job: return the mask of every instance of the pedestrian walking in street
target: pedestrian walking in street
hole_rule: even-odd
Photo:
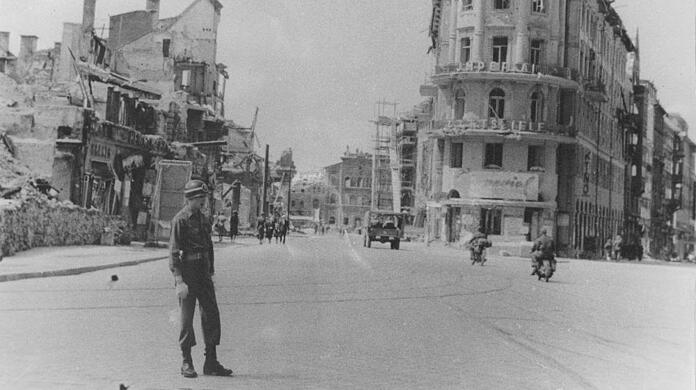
[[[623,245],[623,239],[621,235],[622,234],[617,234],[613,242],[613,256],[614,260],[618,261],[621,260],[621,253]]]
[[[263,244],[264,235],[266,222],[264,213],[262,213],[257,219],[257,227],[256,225],[257,231],[257,237],[259,240],[260,245]]]
[[[222,242],[225,228],[224,227],[224,217],[219,211],[216,220],[215,225],[215,229],[218,235],[219,241],[217,242]]]
[[[179,342],[183,359],[181,374],[187,378],[193,378],[197,376],[192,359],[191,350],[196,344],[193,323],[196,301],[200,306],[203,336],[205,344],[205,361],[203,371],[205,375],[222,376],[230,376],[233,372],[219,363],[217,359],[216,348],[220,343],[221,333],[220,317],[214,287],[213,276],[215,272],[213,244],[211,237],[211,228],[209,220],[201,211],[208,193],[207,185],[202,180],[191,180],[185,186],[184,193],[186,200],[186,206],[174,216],[171,222],[170,251],[169,267],[173,275],[180,308],[180,329]]]
[[[275,223],[274,219],[271,219],[267,220],[264,227],[265,233],[267,239],[269,244],[272,242],[272,239],[274,235],[274,228]]]
[[[612,254],[613,242],[611,238],[608,238],[604,245],[605,260],[610,261],[612,258]]]
[[[239,218],[238,213],[235,209],[232,213],[230,220],[230,237],[233,242],[238,234],[239,222]]]

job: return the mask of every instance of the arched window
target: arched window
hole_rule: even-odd
[[[543,119],[543,95],[539,92],[536,91],[531,94],[530,101],[530,122],[541,122]]]
[[[332,194],[334,193],[330,194],[329,199],[329,203],[334,204],[337,202],[337,198],[336,194]]]
[[[455,95],[455,107],[454,118],[455,120],[462,119],[464,115],[465,109],[465,94],[463,90],[458,90]]]
[[[350,177],[346,177],[344,180],[344,186],[346,187],[350,187],[350,181],[351,183]]]
[[[312,208],[314,209],[318,209],[320,204],[319,200],[318,199],[314,199],[312,203]]]
[[[449,191],[448,196],[449,199],[456,198],[460,198],[460,195],[458,191],[454,189],[453,189]]]
[[[505,93],[502,89],[498,88],[494,88],[491,92],[489,96],[489,118],[503,119],[504,117]]]

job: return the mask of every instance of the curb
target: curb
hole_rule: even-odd
[[[41,278],[61,276],[68,276],[114,268],[132,266],[155,261],[167,259],[169,256],[161,256],[154,258],[149,258],[116,263],[106,264],[95,266],[90,266],[67,269],[48,271],[40,271],[12,274],[0,275],[0,283],[5,282],[36,278]]]

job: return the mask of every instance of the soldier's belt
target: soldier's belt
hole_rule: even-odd
[[[195,253],[186,253],[182,256],[183,261],[190,262],[199,261],[207,258],[207,254],[204,252],[197,252]]]

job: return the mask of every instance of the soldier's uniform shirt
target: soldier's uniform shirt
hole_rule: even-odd
[[[211,226],[207,217],[199,211],[193,211],[187,205],[171,220],[170,254],[170,269],[175,276],[180,275],[189,288],[189,293],[187,297],[180,300],[181,316],[179,341],[182,348],[196,346],[196,341],[193,326],[193,320],[196,302],[200,305],[203,335],[206,345],[219,345],[221,331],[219,313],[214,287],[211,276],[214,272],[213,245],[211,235]]]
[[[207,217],[200,210],[194,211],[187,205],[175,215],[171,222],[170,251],[170,269],[175,276],[181,275],[181,265],[184,257],[199,254],[207,254],[209,257],[210,268],[209,269],[210,273],[214,273],[214,268],[213,245],[211,235],[212,229]]]

